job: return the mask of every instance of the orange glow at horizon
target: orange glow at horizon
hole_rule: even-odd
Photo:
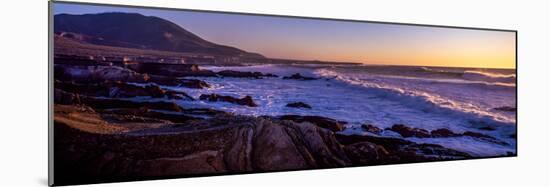
[[[346,62],[357,62],[366,64],[389,65],[428,66],[460,67],[483,68],[516,69],[515,33],[505,33],[506,37],[494,37],[488,36],[484,38],[474,37],[470,38],[464,37],[449,37],[448,39],[428,40],[408,42],[382,42],[374,47],[368,47],[362,48],[360,44],[353,44],[348,46],[328,45],[319,45],[313,50],[305,47],[301,48],[294,47],[292,51],[285,48],[270,48],[269,54],[274,54],[278,57],[285,58],[305,60],[316,60]],[[330,53],[324,53],[321,51],[330,51]],[[355,46],[355,48],[349,47],[350,46]]]

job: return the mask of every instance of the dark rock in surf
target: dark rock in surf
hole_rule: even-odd
[[[510,112],[516,112],[517,110],[517,108],[516,107],[504,106],[502,107],[498,107],[493,109],[496,110]]]
[[[492,131],[496,130],[494,127],[490,126],[483,126],[485,127],[481,127],[477,129],[488,131]]]
[[[475,138],[481,140],[493,143],[501,145],[509,145],[509,144],[494,137],[488,135],[475,132],[467,131],[462,134],[463,136],[467,136]]]
[[[150,77],[145,74],[141,74],[131,70],[122,67],[114,66],[82,66],[62,65],[56,64],[54,67],[54,76],[56,80],[68,81],[72,81],[86,83],[94,83],[106,81],[113,81],[130,82],[145,83]]]
[[[201,80],[193,79],[180,79],[164,76],[155,75],[151,75],[149,80],[148,81],[156,84],[170,86],[180,86],[190,88],[194,88],[199,89],[208,88],[211,86],[205,82]]]
[[[224,77],[228,77],[247,78],[254,78],[259,79],[263,77],[277,77],[276,75],[270,74],[264,74],[260,72],[243,72],[231,70],[222,70],[224,71],[217,72],[217,75]]]
[[[179,79],[180,85],[185,87],[192,88],[202,89],[203,88],[210,88],[211,86],[207,83],[205,81],[194,79]]]
[[[293,121],[298,123],[307,122],[314,124],[320,127],[328,129],[335,132],[344,130],[344,127],[341,122],[338,121],[330,118],[318,116],[309,116],[289,115],[284,115],[279,117],[279,119],[284,120],[288,120]]]
[[[372,164],[401,163],[405,163],[432,160],[442,160],[462,158],[472,158],[469,154],[451,149],[446,148],[442,146],[433,144],[420,144],[410,141],[398,138],[355,135],[351,135],[335,134],[336,138],[341,144],[345,145],[351,160],[353,161],[362,160],[354,155],[360,155],[349,150],[351,149],[358,148],[356,144],[363,142],[368,142],[373,144],[363,145],[368,147],[361,148],[364,150],[370,150],[366,148],[370,148],[371,153],[367,153],[372,157],[377,156],[385,159],[378,160],[374,159],[370,161],[363,161]],[[385,151],[381,150],[380,147],[375,147],[371,145],[374,144],[382,147]],[[364,158],[367,155],[363,155]]]
[[[300,108],[305,108],[309,109],[313,108],[309,105],[305,103],[301,102],[295,102],[293,103],[289,103],[285,106],[287,107]]]
[[[427,138],[431,137],[430,132],[424,129],[409,127],[402,124],[396,124],[387,130],[391,130],[400,134],[401,136],[406,138],[409,137]]]
[[[454,132],[450,130],[445,128],[441,128],[441,129],[432,130],[430,134],[431,134],[431,136],[435,138],[439,138],[454,137],[461,136],[460,134],[454,133]]]
[[[258,106],[253,100],[251,96],[246,96],[240,99],[229,96],[224,96],[216,94],[203,94],[198,98],[201,100],[205,100],[213,102],[218,102],[218,101],[234,103],[235,104],[243,105],[247,106],[254,107]]]
[[[204,77],[212,77],[217,76],[215,72],[208,70],[203,70],[198,67],[198,65],[192,64],[178,64],[156,63],[129,62],[124,66],[129,69],[130,69],[139,73],[164,76],[175,77],[199,76]]]
[[[282,78],[284,79],[288,79],[301,80],[317,80],[317,78],[303,76],[299,73],[297,73],[290,76],[286,76]]]
[[[361,126],[361,127],[364,131],[369,132],[375,134],[380,134],[383,130],[378,127],[375,126],[371,124],[364,124],[362,125]]]
[[[491,136],[475,132],[467,131],[463,133],[464,136],[468,136],[476,138],[480,138],[489,139],[495,140],[495,138]]]
[[[153,119],[167,120],[174,123],[183,123],[188,121],[191,120],[203,119],[204,118],[195,117],[188,115],[183,111],[180,113],[169,113],[156,111],[152,110],[145,106],[144,107],[138,108],[137,109],[133,108],[111,109],[104,112],[103,117],[105,119],[109,119],[107,114],[113,114],[125,116],[133,116],[132,118],[136,118],[135,116],[144,117],[148,118]],[[124,121],[128,121],[127,119]]]
[[[93,97],[87,97],[81,96],[80,99],[81,103],[89,106],[95,109],[102,109],[125,108],[137,108],[146,107],[149,109],[164,110],[166,111],[181,112],[185,110],[174,102],[157,101],[159,102],[142,102],[126,100],[114,99],[97,98]]]
[[[158,86],[154,85],[150,85],[140,86],[126,83],[122,82],[118,82],[108,81],[96,83],[81,83],[57,81],[55,83],[55,87],[72,93],[76,93],[82,95],[98,97],[123,98],[135,97],[140,96],[144,96],[156,98],[161,98],[165,97],[169,99],[185,99],[192,100],[194,99],[183,92],[167,90],[162,89]]]

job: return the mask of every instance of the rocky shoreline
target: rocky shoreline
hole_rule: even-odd
[[[346,135],[341,133],[346,123],[325,117],[292,115],[255,117],[238,115],[208,108],[196,108],[181,106],[173,102],[179,100],[218,102],[226,102],[249,107],[257,106],[251,96],[237,98],[215,94],[204,94],[195,99],[184,92],[166,89],[161,86],[178,86],[195,89],[206,89],[210,87],[208,83],[193,77],[209,76],[257,79],[267,77],[278,78],[277,75],[254,72],[220,71],[201,70],[197,65],[182,65],[178,67],[162,68],[163,64],[140,66],[89,64],[81,65],[55,64],[54,98],[55,170],[57,184],[73,184],[87,182],[119,181],[125,179],[141,179],[226,173],[238,173],[325,168],[461,159],[472,158],[470,154],[433,144],[422,144],[399,138],[378,136],[382,131],[391,130],[405,137],[417,137],[421,138],[467,136],[497,143],[504,143],[493,137],[475,132],[456,133],[445,129],[430,131],[413,128],[398,124],[388,129],[381,129],[373,125],[366,125],[362,128],[373,135]],[[297,109],[310,110],[311,106],[301,101],[286,105]],[[317,79],[296,74],[282,79],[311,80]],[[143,100],[134,100],[138,97],[152,98]]]
[[[189,114],[197,111],[183,110],[174,115],[159,114],[142,107],[138,109],[117,110],[95,109],[82,104],[75,105],[55,105],[55,166],[57,178],[68,183],[86,181],[91,182],[115,180],[126,177],[143,178],[224,173],[233,173],[343,167],[350,166],[371,165],[471,158],[469,154],[431,144],[419,144],[396,138],[389,138],[370,136],[348,136],[336,133],[331,130],[320,127],[318,123],[306,122],[299,123],[292,120],[282,120],[277,118],[237,116],[217,111],[202,112],[212,117],[207,119],[188,117]]]

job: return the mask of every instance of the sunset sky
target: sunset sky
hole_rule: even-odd
[[[259,53],[272,58],[278,58],[312,60],[357,62],[369,64],[408,65],[462,67],[515,68],[515,32],[460,29],[388,24],[348,22],[324,20],[227,14],[171,10],[100,6],[55,3],[53,13],[58,14],[62,13],[77,14],[112,12],[130,12],[159,17],[176,23],[185,29],[207,40],[215,43],[237,47],[247,51]]]

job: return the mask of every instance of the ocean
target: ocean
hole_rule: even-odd
[[[516,70],[498,69],[422,67],[326,64],[297,64],[281,65],[269,64],[267,65],[235,66],[205,66],[200,68],[216,71],[226,70],[245,71],[255,71],[275,74],[281,77],[266,77],[262,79],[207,77],[195,77],[213,85],[208,89],[195,89],[179,87],[163,87],[169,89],[184,91],[196,99],[202,94],[214,93],[242,98],[249,94],[259,106],[249,107],[222,102],[192,101],[179,100],[177,103],[187,108],[212,108],[244,115],[261,116],[277,116],[290,114],[323,116],[347,122],[344,134],[374,135],[361,129],[361,124],[370,124],[382,128],[388,128],[395,124],[400,124],[430,130],[445,128],[458,133],[469,131],[487,134],[507,143],[508,145],[497,144],[466,136],[439,138],[404,138],[415,142],[437,144],[482,157],[503,155],[510,152],[515,153],[516,112],[495,109],[501,107],[516,108]],[[281,78],[295,73],[319,79],[316,80],[290,80]],[[286,103],[303,102],[311,106],[311,109],[286,107]],[[400,137],[400,135],[391,131],[385,131],[379,136]],[[481,130],[488,127],[492,130]]]

